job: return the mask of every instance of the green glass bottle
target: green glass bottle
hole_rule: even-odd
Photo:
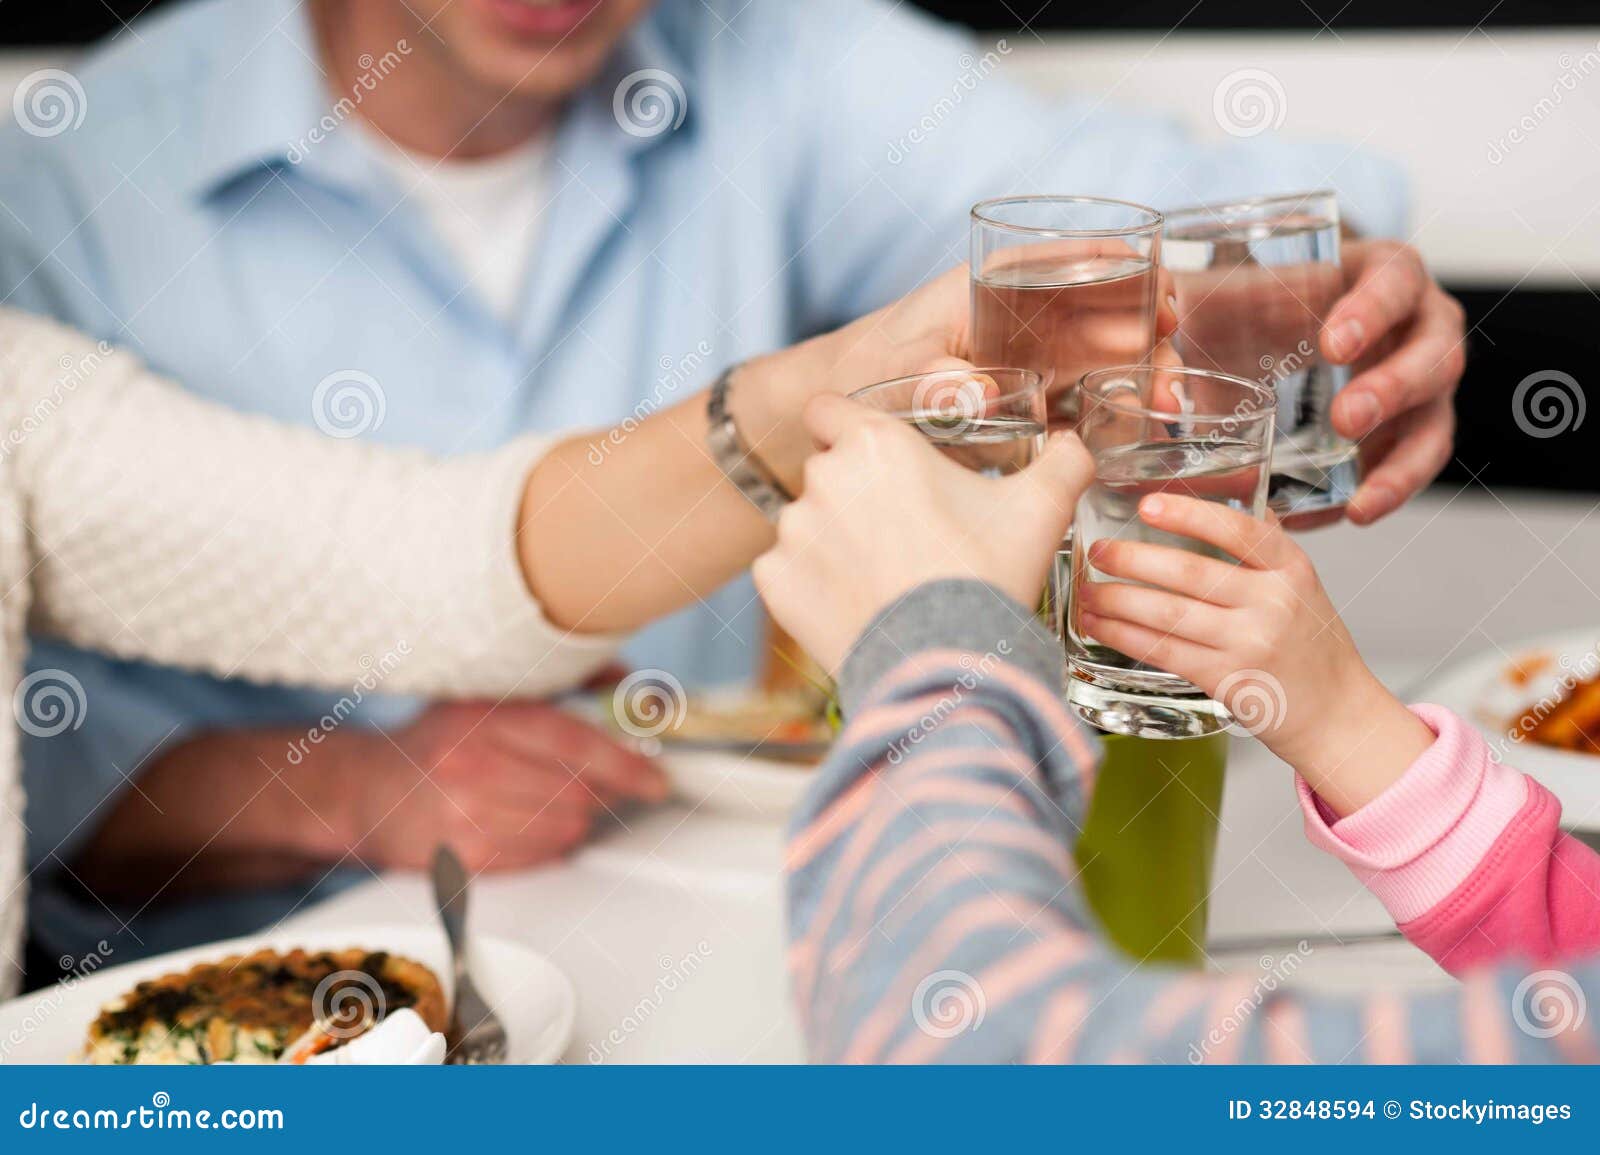
[[[1076,854],[1088,903],[1117,947],[1137,960],[1199,964],[1203,961],[1207,914],[1229,740],[1226,733],[1193,739],[1161,740],[1103,734],[1104,753]]]

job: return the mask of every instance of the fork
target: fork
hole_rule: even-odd
[[[436,850],[432,867],[432,880],[436,905],[450,945],[454,993],[454,1003],[450,1022],[446,1033],[447,1049],[446,1063],[450,1065],[500,1064],[505,1062],[508,1048],[506,1031],[502,1023],[480,994],[468,971],[467,960],[466,923],[469,881],[463,863],[450,847],[442,845]]]

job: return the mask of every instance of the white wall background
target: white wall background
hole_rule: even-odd
[[[1600,27],[1545,32],[1485,31],[1400,34],[1330,32],[1276,36],[1197,33],[1051,36],[1042,42],[1025,33],[1009,36],[1005,67],[1021,80],[1045,91],[1100,95],[1115,102],[1151,107],[1181,118],[1201,135],[1223,137],[1212,108],[1217,87],[1244,68],[1268,73],[1282,96],[1273,95],[1283,134],[1342,136],[1399,160],[1410,173],[1415,193],[1414,239],[1441,275],[1452,283],[1534,287],[1600,283]],[[63,63],[60,54],[0,54],[0,108],[4,108],[18,79],[36,67]]]

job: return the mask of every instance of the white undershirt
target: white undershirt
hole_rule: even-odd
[[[549,139],[544,133],[511,152],[482,159],[441,161],[405,150],[363,125],[374,154],[429,223],[469,277],[481,299],[502,323],[513,327],[523,302],[528,271],[539,239],[544,200]]]

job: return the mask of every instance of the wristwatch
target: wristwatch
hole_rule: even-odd
[[[723,372],[711,388],[707,409],[708,420],[707,445],[713,458],[729,482],[767,519],[775,522],[783,507],[794,499],[744,442],[728,410],[727,401],[731,383],[738,366],[732,366]]]

